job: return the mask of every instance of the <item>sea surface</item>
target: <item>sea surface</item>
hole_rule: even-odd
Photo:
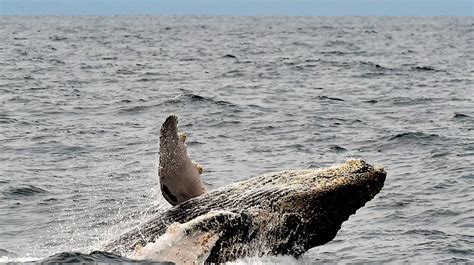
[[[271,171],[328,166],[343,162],[349,158],[362,158],[370,163],[384,165],[388,174],[385,186],[375,198],[344,223],[336,238],[328,244],[310,250],[298,260],[291,257],[242,258],[238,264],[275,263],[308,264],[326,262],[400,262],[419,263],[474,262],[474,17],[405,18],[373,17],[85,17],[2,17],[0,21],[0,261],[61,261],[132,262],[125,258],[92,251],[150,216],[150,210],[170,208],[161,195],[158,184],[159,129],[165,118],[172,113],[180,116],[180,129],[188,133],[188,151],[193,159],[204,166],[204,182],[210,190]]]

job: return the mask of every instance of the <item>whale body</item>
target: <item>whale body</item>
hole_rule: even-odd
[[[382,167],[374,167],[362,160],[352,159],[339,165],[327,168],[315,169],[293,170],[271,173],[228,185],[188,200],[154,216],[139,226],[130,230],[104,246],[105,251],[140,259],[160,261],[171,261],[182,264],[206,261],[216,263],[231,261],[248,256],[277,255],[291,255],[298,257],[311,248],[327,243],[335,237],[343,222],[374,197],[382,188],[387,174]]]

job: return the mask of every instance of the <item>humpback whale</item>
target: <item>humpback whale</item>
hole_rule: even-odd
[[[192,264],[196,262],[204,262],[221,263],[248,256],[277,255],[291,255],[298,257],[313,247],[327,243],[335,237],[343,222],[369,201],[382,189],[386,176],[385,170],[380,166],[373,166],[362,160],[351,159],[343,163],[329,168],[294,170],[271,173],[228,185],[185,201],[161,213],[156,214],[147,221],[123,234],[103,247],[104,251],[139,259],[159,261],[171,261],[180,264]]]
[[[171,205],[175,205],[197,196],[204,194],[206,191],[202,181],[201,174],[203,170],[201,166],[192,161],[188,154],[185,142],[186,138],[186,134],[182,133],[178,133],[178,117],[175,115],[169,115],[163,124],[160,131],[160,143],[159,174],[161,191],[163,196]]]

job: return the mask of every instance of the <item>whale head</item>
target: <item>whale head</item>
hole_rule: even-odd
[[[276,244],[272,245],[271,253],[290,254],[297,256],[303,253],[312,247],[325,244],[335,237],[343,222],[374,197],[382,188],[387,175],[382,167],[374,167],[361,160],[351,159],[340,165],[325,169],[317,170],[310,169],[305,171],[288,171],[285,177],[279,179],[280,184],[292,190],[279,198],[272,207],[276,211],[281,213],[281,218],[275,220],[273,230],[267,233],[277,235]]]

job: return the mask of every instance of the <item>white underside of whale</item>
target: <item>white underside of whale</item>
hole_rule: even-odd
[[[157,238],[155,242],[151,242],[143,246],[137,246],[134,253],[129,257],[133,259],[157,261],[166,261],[173,262],[177,264],[203,264],[209,256],[212,249],[220,236],[220,231],[205,232],[192,228],[197,224],[205,221],[214,216],[223,214],[228,215],[235,215],[235,213],[221,210],[222,211],[211,211],[184,224],[176,223],[171,224],[166,231],[166,233]]]

